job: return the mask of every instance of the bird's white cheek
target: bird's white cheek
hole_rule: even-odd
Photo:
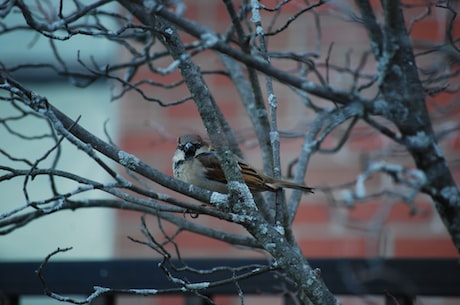
[[[180,178],[184,160],[185,160],[185,155],[183,151],[179,150],[177,150],[172,159],[172,168],[174,176],[174,177],[179,178]]]

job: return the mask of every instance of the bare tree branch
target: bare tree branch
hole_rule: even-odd
[[[244,303],[244,287],[240,280],[265,272],[277,272],[284,281],[294,284],[297,292],[285,291],[302,304],[338,304],[337,300],[304,256],[292,228],[301,203],[302,194],[294,190],[287,199],[283,190],[267,194],[252,194],[245,184],[235,156],[243,157],[240,143],[259,147],[264,173],[275,178],[282,178],[281,140],[298,139],[300,147],[288,172],[297,183],[304,183],[312,158],[319,155],[330,156],[344,151],[357,136],[375,137],[385,143],[382,150],[361,153],[361,167],[345,181],[315,187],[333,206],[350,207],[376,200],[383,202],[383,207],[368,225],[373,234],[380,234],[394,202],[405,202],[412,213],[420,213],[417,198],[422,192],[432,199],[456,247],[460,252],[460,194],[452,173],[459,161],[441,150],[441,141],[450,141],[460,128],[454,118],[460,104],[455,100],[444,102],[443,95],[459,94],[459,38],[454,35],[458,6],[454,1],[429,1],[421,3],[382,0],[379,8],[369,1],[340,2],[318,1],[279,1],[271,5],[255,0],[240,3],[224,0],[219,8],[230,17],[220,32],[188,17],[186,5],[179,0],[117,0],[37,2],[18,0],[0,3],[0,37],[26,33],[28,48],[44,44],[50,56],[0,62],[0,102],[13,112],[0,115],[0,127],[8,136],[24,143],[40,142],[42,148],[32,154],[18,153],[11,147],[1,146],[0,184],[19,180],[19,202],[0,214],[0,235],[10,234],[36,220],[61,211],[100,207],[140,212],[143,239],[129,238],[148,247],[164,259],[160,267],[166,279],[177,285],[173,290],[97,287],[86,297],[78,299],[55,294],[47,284],[43,271],[51,257],[71,249],[58,249],[47,256],[37,273],[47,296],[69,303],[85,304],[106,293],[125,293],[139,295],[188,292],[213,303],[205,294],[207,288],[231,283]],[[45,72],[80,88],[87,88],[102,80],[111,81],[111,101],[135,96],[141,101],[163,107],[181,107],[186,103],[195,107],[214,147],[228,183],[229,194],[221,194],[176,180],[116,146],[112,140],[105,141],[88,131],[75,114],[64,114],[57,101],[30,89],[23,80],[39,78]],[[264,253],[272,261],[263,266],[219,267],[200,271],[186,264],[177,237],[186,231]],[[232,83],[238,94],[251,127],[244,131],[230,124],[216,98],[218,94],[208,78],[217,75]],[[368,46],[342,46],[340,41],[328,41],[323,21],[328,18],[366,29]],[[68,143],[108,178],[100,181],[63,169],[61,161]],[[115,46],[120,56],[97,56],[80,47],[70,56],[62,49],[66,43],[83,38],[92,41],[100,40]],[[436,12],[444,14],[440,41],[411,40],[411,33]],[[278,45],[277,40],[304,26],[305,19],[311,25],[308,45],[299,50]],[[280,107],[298,102],[306,117],[292,123],[292,127],[280,127]],[[210,217],[240,226],[246,232],[236,234],[198,222],[195,217]],[[229,273],[219,281],[190,281],[185,274],[190,272],[204,277],[222,270]],[[157,185],[199,201],[205,205],[188,202],[156,189]],[[42,198],[35,196],[31,187],[39,180],[47,194]],[[31,120],[40,121],[41,127],[34,130],[22,128]],[[383,179],[378,188],[369,187],[373,176]],[[284,88],[295,96],[293,100],[281,100]],[[173,134],[161,126],[159,133],[169,140]],[[209,56],[216,60],[213,65],[201,62],[199,58]],[[109,197],[94,199],[92,194],[102,194]],[[403,161],[393,157],[407,156]],[[63,182],[72,185],[65,189]]]

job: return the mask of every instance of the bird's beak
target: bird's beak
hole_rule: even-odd
[[[190,142],[186,143],[184,146],[184,150],[185,152],[190,151],[193,147],[194,145]]]

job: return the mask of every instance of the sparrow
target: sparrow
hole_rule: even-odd
[[[173,173],[175,178],[194,185],[213,191],[226,194],[228,192],[227,185],[227,181],[218,159],[215,151],[197,134],[187,134],[178,138],[178,145],[172,159],[173,165]],[[240,158],[235,155],[239,169],[248,188],[253,192],[259,192],[268,191],[275,192],[282,188],[288,188],[300,190],[309,193],[313,193],[313,188],[307,186],[284,180],[272,178],[255,169]]]

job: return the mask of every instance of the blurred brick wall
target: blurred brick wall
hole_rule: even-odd
[[[422,195],[416,200],[421,213],[411,216],[409,207],[405,204],[376,201],[360,204],[351,209],[331,207],[323,194],[319,192],[313,195],[304,196],[294,226],[295,235],[307,257],[365,257],[369,256],[408,257],[458,257],[443,225],[428,198]],[[120,113],[122,125],[120,146],[165,173],[171,174],[171,157],[175,149],[176,136],[184,133],[195,132],[206,135],[194,105],[191,101],[179,106],[164,108],[153,102],[145,102],[139,95],[129,94],[121,104]],[[309,186],[328,186],[352,180],[359,172],[362,152],[375,152],[390,144],[389,140],[361,126],[358,132],[339,154],[314,156],[308,171],[306,181]],[[234,87],[223,76],[205,76],[208,86],[231,125],[244,141],[242,147],[249,162],[260,168],[262,163],[257,147],[253,147],[254,135],[250,132],[251,126]],[[328,47],[334,42],[331,59],[335,64],[343,64],[345,53],[350,51],[352,62],[356,65],[364,47],[368,49],[366,34],[364,30],[347,21],[325,16],[322,20],[322,33],[321,60],[324,60]],[[224,243],[183,231],[175,238],[184,257],[211,256],[253,256],[258,254],[232,247]],[[118,214],[117,256],[122,257],[149,257],[158,256],[146,247],[129,241],[126,236],[142,239],[139,229],[141,215],[121,210]],[[269,45],[271,49],[285,50],[289,48],[299,52],[314,51],[316,31],[312,15],[306,14],[292,29],[275,38],[270,38]],[[275,83],[275,89],[279,102],[279,128],[286,130],[298,129],[311,123],[314,117],[289,90]],[[187,18],[198,20],[216,31],[224,31],[229,20],[221,1],[187,1]],[[414,38],[440,40],[443,34],[439,25],[445,21],[445,15],[433,14],[414,25],[411,33]],[[301,140],[283,139],[281,145],[284,174],[288,163],[293,160],[301,145]],[[204,216],[200,216],[194,221],[241,234],[246,233],[238,226]],[[216,56],[210,51],[192,58],[206,70],[215,69],[220,67]],[[187,91],[183,88],[169,92],[158,89],[152,92],[162,100],[173,100],[184,95]],[[460,137],[454,135],[442,145],[447,154],[458,154],[460,147]],[[331,83],[345,90],[352,81],[343,75],[331,74]],[[155,217],[148,217],[151,232],[161,239]],[[459,95],[441,95],[437,103],[449,103]],[[286,7],[283,13],[290,14],[297,9],[294,1]],[[367,185],[377,187],[386,182],[377,177]],[[161,192],[172,193],[152,183],[153,188]],[[416,15],[422,13],[422,9],[411,9],[410,14]],[[138,78],[158,78],[146,72]],[[166,231],[173,233],[173,227],[163,222]],[[375,68],[371,62],[365,69],[372,72]],[[452,120],[447,114],[437,120]],[[395,160],[410,165],[410,160]],[[457,181],[460,175],[457,169],[455,173]],[[174,76],[167,76],[171,81]],[[170,62],[164,61],[166,67]]]

